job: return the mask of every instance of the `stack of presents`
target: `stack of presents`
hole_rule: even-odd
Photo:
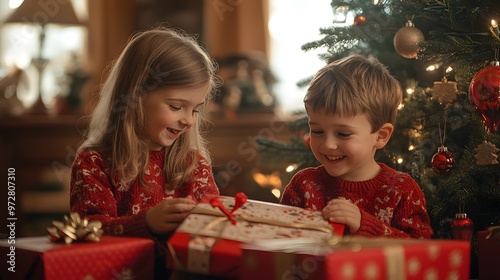
[[[245,199],[244,195],[239,194],[235,197],[217,196],[207,198],[198,204],[167,242],[166,268],[194,275],[207,275],[231,279],[433,279],[469,279],[471,243],[467,241],[451,240],[431,240],[366,238],[344,235],[344,225],[327,222],[320,213],[299,208]],[[9,244],[8,240],[0,240],[0,251],[3,258],[0,279],[153,279],[155,246],[152,240],[139,238],[128,238],[99,235],[99,226],[71,214],[70,218],[66,217],[66,222],[55,223],[49,230],[49,236],[16,238],[15,244]],[[480,250],[492,255],[487,259],[496,261],[500,246],[494,239],[488,239],[480,232]],[[494,279],[494,271],[480,270],[480,279]],[[492,269],[496,266],[488,264]]]

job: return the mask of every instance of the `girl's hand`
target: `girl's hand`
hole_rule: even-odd
[[[361,219],[361,212],[358,207],[354,204],[344,199],[332,199],[322,211],[323,217],[329,221],[344,224],[348,226],[350,230],[350,233],[354,233],[358,231],[360,227]]]
[[[175,231],[189,213],[195,206],[196,204],[192,197],[190,196],[184,198],[177,198],[164,200],[164,201],[154,207],[150,208],[146,213],[145,217],[148,228],[153,232],[157,234],[163,234]]]

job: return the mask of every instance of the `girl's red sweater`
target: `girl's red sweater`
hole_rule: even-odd
[[[214,180],[211,167],[203,158],[199,162],[198,167],[194,172],[192,180],[176,187],[171,191],[167,191],[164,172],[162,170],[165,155],[165,151],[150,151],[149,162],[143,179],[150,185],[142,186],[138,179],[130,184],[122,183],[120,179],[115,177],[112,181],[110,161],[106,159],[96,151],[85,150],[77,155],[73,163],[70,190],[70,202],[71,212],[76,212],[90,220],[98,220],[102,222],[104,233],[113,235],[145,237],[153,237],[146,226],[145,214],[148,209],[158,204],[164,200],[191,195],[198,202],[204,194],[210,194],[218,195],[219,191]]]

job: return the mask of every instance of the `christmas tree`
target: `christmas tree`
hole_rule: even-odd
[[[405,95],[398,117],[395,131],[388,145],[377,152],[376,159],[394,168],[411,174],[422,188],[426,196],[428,209],[434,231],[434,238],[453,238],[451,223],[457,213],[466,213],[474,221],[476,230],[483,230],[500,213],[500,166],[497,159],[500,142],[499,126],[500,122],[500,66],[491,64],[498,59],[500,44],[498,24],[500,20],[500,6],[496,0],[473,1],[469,0],[372,0],[350,0],[340,1],[332,0],[331,5],[334,21],[330,27],[318,27],[323,39],[303,44],[303,50],[326,49],[322,57],[326,63],[351,54],[373,55],[385,64],[402,85]],[[297,112],[289,128],[296,134],[288,143],[260,137],[257,141],[261,162],[287,163],[293,171],[284,176],[286,181],[297,171],[305,167],[318,165],[308,146],[308,124],[304,112]],[[306,86],[310,78],[305,77],[303,81],[298,82],[299,86]],[[338,22],[351,17],[353,22]]]

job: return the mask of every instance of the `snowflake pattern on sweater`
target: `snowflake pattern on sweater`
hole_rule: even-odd
[[[410,175],[400,172],[380,163],[381,170],[375,178],[364,181],[349,181],[330,176],[323,166],[307,168],[300,171],[294,176],[286,187],[280,202],[282,204],[300,207],[316,211],[321,211],[331,199],[337,198],[344,199],[358,206],[361,212],[361,227],[354,235],[373,237],[414,238],[430,238],[433,233],[426,207],[425,197],[420,187]]]
[[[128,184],[116,176],[112,181],[110,161],[97,152],[90,150],[85,150],[77,154],[72,166],[70,193],[70,206],[72,212],[76,212],[90,220],[100,220],[103,224],[103,229],[106,234],[126,236],[152,237],[145,222],[145,214],[148,209],[158,204],[164,200],[191,195],[197,202],[206,194],[218,195],[219,191],[214,180],[211,167],[205,159],[200,159],[198,166],[194,171],[192,180],[174,188],[173,190],[167,191],[165,177],[162,168],[165,156],[165,151],[150,151],[149,162],[144,179],[150,185],[142,186],[138,180]]]

